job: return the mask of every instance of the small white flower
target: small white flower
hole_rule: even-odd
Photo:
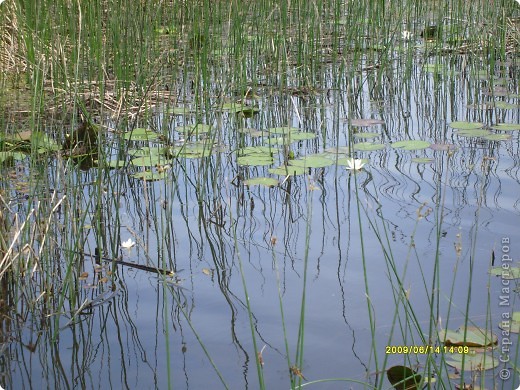
[[[412,33],[409,31],[406,30],[402,31],[402,39],[405,40],[410,40],[412,36]],[[519,1],[520,1],[520,0],[517,0]]]
[[[126,241],[123,241],[121,244],[122,247],[126,249],[129,249],[133,247],[136,243],[130,238]]]
[[[362,169],[365,164],[361,159],[348,158],[347,161],[346,169],[350,171],[358,171]]]

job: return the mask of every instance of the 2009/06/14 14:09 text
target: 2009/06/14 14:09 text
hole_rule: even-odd
[[[435,354],[443,353],[462,354],[466,354],[470,352],[470,348],[467,346],[427,346],[409,345],[411,346],[403,345],[396,345],[392,346],[385,346],[385,354],[426,354],[437,353]]]

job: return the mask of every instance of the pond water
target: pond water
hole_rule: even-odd
[[[2,382],[9,388],[112,388],[259,389],[257,357],[261,355],[263,380],[267,389],[290,389],[292,378],[303,382],[347,378],[313,385],[320,389],[392,388],[383,371],[394,365],[424,368],[426,354],[387,354],[386,346],[439,344],[436,330],[476,325],[499,334],[502,315],[519,309],[512,287],[507,307],[501,306],[503,280],[488,273],[509,253],[516,263],[520,249],[519,94],[517,52],[506,62],[468,60],[465,54],[426,54],[427,41],[396,39],[396,50],[383,68],[374,67],[372,54],[354,70],[349,70],[348,54],[321,65],[315,80],[303,88],[298,77],[287,76],[287,85],[278,86],[275,74],[267,70],[252,87],[256,96],[231,106],[218,95],[219,65],[214,64],[210,104],[202,108],[184,89],[192,73],[179,83],[188,98],[176,105],[175,114],[170,104],[156,105],[152,115],[127,121],[103,120],[108,161],[123,157],[124,168],[82,170],[65,158],[53,158],[48,172],[41,173],[46,193],[28,203],[11,201],[24,217],[40,219],[49,207],[48,226],[54,226],[33,243],[33,251],[50,244],[56,256],[47,266],[56,271],[50,278],[26,252],[28,269],[33,268],[34,285],[24,284],[19,291],[37,297],[34,309],[19,306],[20,316],[3,319]],[[267,164],[239,163],[246,147],[268,146]],[[487,384],[509,389],[518,384],[518,377],[503,383],[497,376],[501,367],[482,372]],[[291,176],[271,174],[268,169],[296,161],[304,167],[302,174]],[[164,138],[138,140],[131,135],[138,128],[147,128]],[[364,160],[362,170],[345,170],[345,156]],[[259,177],[276,178],[275,186],[249,185],[247,180]],[[160,180],[144,181],[132,175],[148,170],[162,175]],[[29,168],[18,163],[4,172],[22,178]],[[208,135],[200,127],[191,138],[183,125],[211,124]],[[425,147],[405,144],[410,150],[392,147],[397,141],[426,141]],[[138,150],[150,163],[132,164],[130,154]],[[293,127],[291,138],[306,133],[300,140],[288,139],[279,127]],[[480,375],[466,372],[467,382],[480,381]],[[143,148],[160,151],[160,158],[150,156]],[[129,238],[136,243],[129,249],[120,245]],[[302,158],[319,155],[319,163]],[[512,130],[494,125],[513,124]],[[513,349],[520,346],[514,333]],[[174,270],[174,276],[156,270]],[[10,189],[17,197],[24,191]],[[44,290],[47,282],[56,290]],[[49,307],[37,303],[48,299]]]

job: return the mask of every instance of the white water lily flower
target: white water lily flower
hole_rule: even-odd
[[[412,33],[409,31],[406,30],[402,31],[402,39],[405,40],[410,40],[412,36]],[[520,1],[520,0],[517,0],[519,1]]]
[[[123,241],[121,244],[122,247],[126,249],[129,249],[133,247],[136,243],[130,238],[126,241]]]
[[[348,158],[347,161],[346,169],[350,171],[358,171],[362,169],[365,164],[361,159]]]

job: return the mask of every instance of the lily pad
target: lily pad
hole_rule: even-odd
[[[382,144],[375,143],[369,142],[361,142],[353,145],[353,149],[357,151],[374,151],[381,150],[386,148],[386,145]]]
[[[489,330],[476,327],[467,327],[466,338],[464,341],[464,330],[461,326],[457,331],[447,330],[441,330],[439,333],[440,340],[444,342],[446,346],[457,346],[480,347],[488,347],[496,344],[499,338]]]
[[[124,167],[124,166],[126,162],[125,160],[121,160],[116,159],[108,161],[105,162],[105,166],[110,167],[108,168],[116,169]]]
[[[485,126],[484,125],[483,123],[477,122],[457,121],[449,123],[449,126],[454,129],[466,130],[473,129],[480,129]]]
[[[416,390],[421,388],[422,376],[418,374],[410,368],[405,366],[392,366],[387,371],[387,376],[389,381],[395,389],[400,390]]]
[[[513,137],[509,134],[490,134],[483,137],[483,138],[490,141],[503,141],[511,139]]]
[[[446,361],[447,364],[455,368],[460,371],[464,370],[467,371],[472,371],[479,370],[477,371],[488,370],[493,369],[499,366],[500,362],[498,357],[494,357],[488,353],[472,353],[468,354],[450,354]],[[463,364],[463,359],[464,361],[464,367]]]
[[[252,114],[256,113],[260,111],[258,107],[256,106],[252,106],[242,103],[238,102],[236,103],[224,103],[221,108],[220,106],[221,111],[233,113],[237,113]]]
[[[291,133],[290,136],[291,140],[299,141],[302,140],[309,140],[314,139],[316,138],[316,134],[312,132],[294,132],[296,133]]]
[[[501,101],[497,101],[499,102],[495,102],[495,107],[501,109],[515,109],[520,107],[519,105]]]
[[[166,172],[147,171],[143,171],[130,175],[134,178],[143,180],[148,181],[152,181],[163,180],[166,176]]]
[[[212,126],[207,124],[197,124],[195,125],[191,125],[179,126],[175,128],[176,131],[182,133],[187,136],[191,136],[194,135],[207,133],[211,130]]]
[[[320,168],[329,166],[333,165],[333,161],[330,159],[320,155],[310,155],[296,160],[292,160],[288,163],[292,166],[304,167],[309,168]]]
[[[408,150],[416,150],[425,149],[429,147],[430,143],[425,141],[419,140],[405,140],[401,141],[398,141],[391,144],[391,147],[395,149]]]
[[[307,171],[304,167],[296,166],[278,166],[280,167],[272,168],[268,169],[269,173],[278,175],[282,176],[286,176],[301,175],[306,173]]]
[[[249,135],[252,137],[260,137],[266,135],[267,135],[267,133],[257,129],[249,128],[241,128],[243,129],[239,129],[238,132],[244,134]]]
[[[464,130],[460,130],[456,133],[458,136],[470,138],[475,137],[483,137],[488,135],[492,133],[487,130],[481,129],[474,129],[476,130],[470,129],[466,129]]]
[[[171,152],[175,157],[186,158],[201,158],[210,156],[215,150],[212,143],[208,142],[194,142],[196,143],[191,143],[183,145],[180,149],[176,150],[174,148]]]
[[[125,140],[134,141],[149,141],[154,142],[158,140],[159,138],[159,134],[149,129],[141,128],[136,128],[132,130],[124,133],[124,136],[123,136]]]
[[[499,328],[503,330],[508,331],[512,333],[520,333],[520,312],[512,312],[512,317],[509,321],[505,320],[499,322]]]
[[[296,133],[300,131],[299,130],[298,128],[285,126],[286,127],[278,127],[268,128],[267,130],[270,134],[285,135],[292,133]]]
[[[239,148],[238,154],[241,156],[246,156],[263,155],[272,156],[273,151],[274,152],[278,150],[275,148],[270,147],[266,146],[250,146],[240,149]]]
[[[244,181],[245,186],[262,185],[268,187],[274,187],[278,185],[279,184],[278,180],[273,178],[267,177],[259,177],[250,179]]]
[[[382,120],[376,119],[368,119],[360,118],[358,119],[352,119],[350,123],[352,126],[361,127],[367,127],[374,126],[379,124],[383,124],[386,123]]]
[[[380,135],[379,133],[371,132],[361,132],[357,133],[354,133],[353,136],[355,138],[373,139],[374,138],[380,137]]]
[[[148,156],[143,156],[132,159],[130,162],[133,166],[142,167],[152,167],[158,165],[163,165],[169,162],[165,156],[160,154],[155,154],[155,153]]]
[[[327,153],[331,154],[335,156],[337,154],[349,154],[350,152],[350,148],[347,146],[341,146],[337,147],[331,147],[324,150],[325,153]]]
[[[171,114],[179,116],[190,114],[195,112],[196,111],[189,107],[184,107],[180,106],[182,107],[176,107],[172,108],[167,111],[170,115]]]
[[[292,138],[293,137],[285,136],[273,136],[275,137],[270,137],[265,141],[270,145],[280,145],[280,146],[284,145],[288,145],[294,142],[297,142],[297,140]]]
[[[510,267],[505,269],[500,266],[496,267],[494,267],[490,269],[489,273],[492,275],[501,277],[502,279],[511,280],[516,279],[520,279],[520,268],[518,267]]]
[[[238,165],[243,166],[264,166],[273,164],[274,160],[273,157],[265,155],[245,155],[247,156],[242,156],[237,158],[237,161]]]
[[[508,131],[519,131],[520,129],[520,124],[510,124],[503,123],[492,126],[490,127],[495,130]]]

